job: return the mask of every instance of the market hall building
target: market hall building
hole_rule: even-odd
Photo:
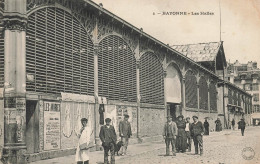
[[[214,130],[214,121],[218,116],[222,121],[224,127],[228,127],[229,123],[228,116],[230,112],[228,106],[228,98],[239,107],[236,96],[228,94],[228,87],[240,94],[240,110],[236,112],[240,118],[249,114],[251,110],[251,95],[229,83],[225,79],[226,62],[224,53],[223,42],[219,42],[171,47],[163,43],[118,17],[92,1],[76,0],[5,0],[0,6],[1,27],[0,50],[0,155],[4,161],[21,163],[73,154],[77,145],[77,135],[81,127],[80,120],[83,116],[89,120],[88,125],[94,131],[91,140],[96,143],[95,151],[100,149],[100,141],[98,137],[99,129],[106,117],[111,118],[113,124],[118,132],[118,124],[125,114],[129,114],[133,133],[132,143],[160,139],[163,125],[168,114],[175,120],[178,115],[191,116],[196,114],[202,122],[206,116],[210,119],[210,128]]]

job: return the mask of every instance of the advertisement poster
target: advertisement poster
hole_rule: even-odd
[[[52,102],[44,102],[44,150],[51,150],[60,149],[60,130],[61,132],[60,125],[60,103]]]

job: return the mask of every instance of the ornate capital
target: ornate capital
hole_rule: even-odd
[[[4,17],[3,22],[4,20],[4,26],[6,30],[14,30],[25,31],[27,27],[27,16],[21,14],[11,13],[10,13],[6,12],[8,13],[4,13]]]

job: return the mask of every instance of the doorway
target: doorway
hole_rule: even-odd
[[[179,110],[178,107],[179,109],[179,104],[173,103],[167,103],[167,116],[171,116],[173,121],[176,121],[177,119],[177,115],[179,114]]]
[[[27,152],[28,154],[32,153],[36,153],[39,152],[39,111],[37,107],[37,101],[36,101],[28,100],[30,101],[26,101],[26,140]]]

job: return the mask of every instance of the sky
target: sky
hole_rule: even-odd
[[[257,61],[260,68],[260,0],[92,0],[97,4],[102,3],[103,7],[138,28],[142,28],[148,34],[169,45],[177,45],[220,41],[220,28],[221,30],[221,40],[223,41],[224,49],[227,61],[232,63],[237,60],[241,63],[246,63],[249,61]],[[163,12],[183,12],[190,13],[190,15],[162,15]],[[210,12],[214,15],[192,15],[191,11],[192,13]]]

